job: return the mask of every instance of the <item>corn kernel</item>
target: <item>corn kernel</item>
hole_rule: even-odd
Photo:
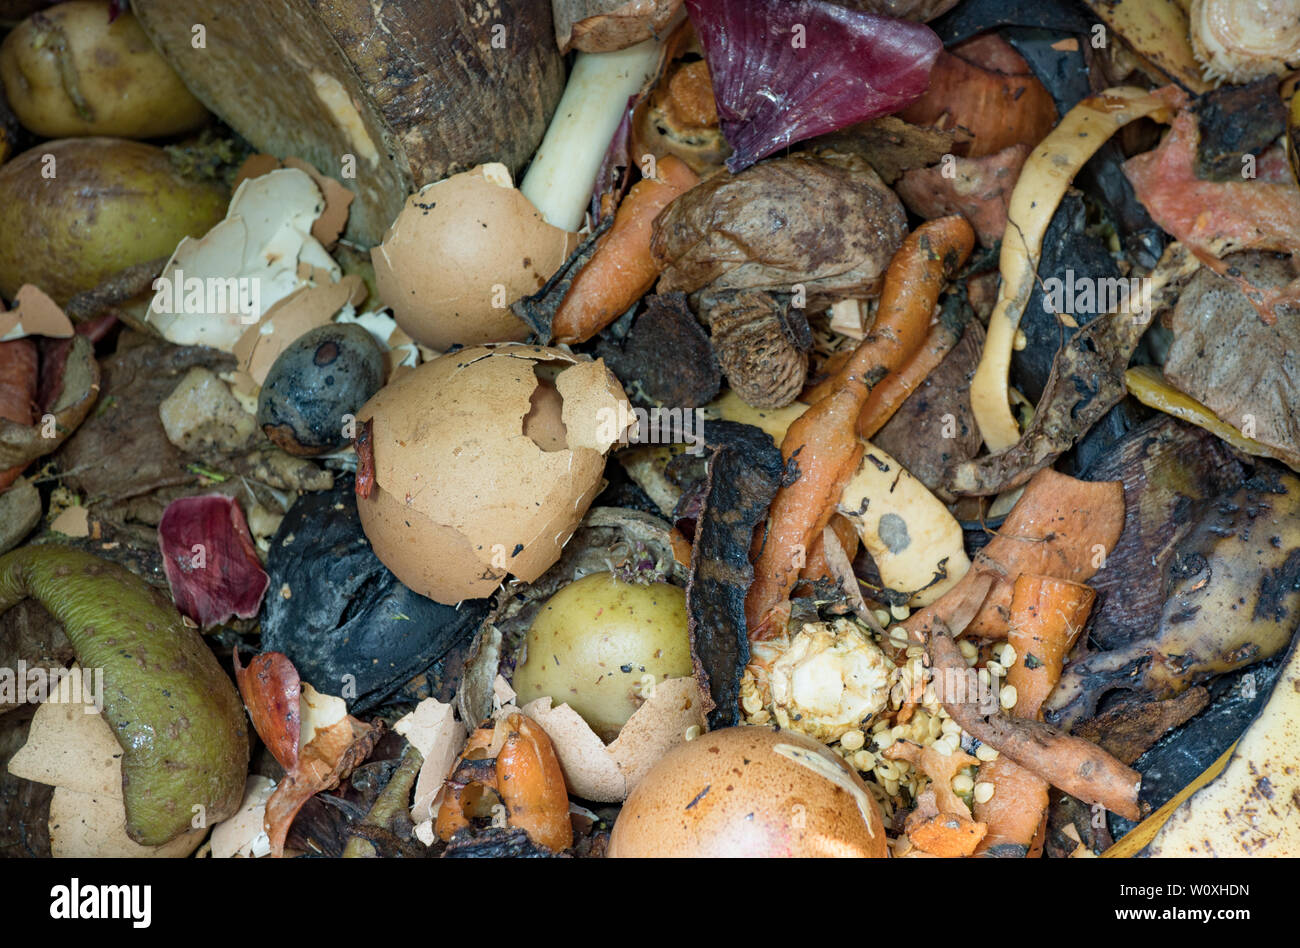
[[[846,732],[840,737],[840,744],[845,750],[852,751],[856,751],[862,748],[865,743],[865,736],[861,730],[854,729]]]
[[[968,775],[963,773],[958,775],[952,779],[951,784],[953,791],[959,794],[971,792],[974,786],[974,780]]]
[[[1003,708],[1008,710],[1014,708],[1018,699],[1018,695],[1016,687],[1012,685],[1004,685],[999,694],[1000,703]]]
[[[975,802],[980,804],[988,802],[994,794],[995,786],[992,782],[982,781],[974,784],[973,795]]]
[[[981,744],[975,751],[976,758],[983,762],[990,762],[998,758],[999,752],[994,748],[986,744]]]

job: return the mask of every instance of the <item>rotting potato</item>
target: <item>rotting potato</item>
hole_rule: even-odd
[[[638,707],[647,687],[667,677],[687,677],[692,671],[684,590],[667,583],[640,584],[623,581],[610,573],[593,573],[561,589],[544,606],[528,629],[526,659],[518,668],[512,683],[521,704],[549,695],[556,706],[568,703],[606,743],[611,742]]]
[[[121,139],[77,138],[43,143],[0,167],[0,294],[11,298],[22,283],[34,283],[60,304],[126,267],[169,256],[183,236],[200,236],[224,217],[229,194],[215,182],[188,179],[175,170],[166,151],[155,146]]]
[[[93,135],[148,138],[178,134],[198,128],[208,120],[208,111],[188,90],[128,10],[110,22],[110,4],[104,0],[74,0],[34,14],[12,31],[0,46],[0,76],[11,108],[25,127],[39,135],[53,138]]]

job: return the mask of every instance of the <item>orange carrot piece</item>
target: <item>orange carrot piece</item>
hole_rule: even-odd
[[[1008,641],[1016,652],[1016,661],[1008,671],[1007,684],[1016,687],[1017,701],[1011,712],[1016,717],[1037,719],[1042,705],[1059,680],[1065,656],[1081,632],[1095,599],[1095,591],[1082,584],[1044,576],[1021,574],[1013,584]],[[980,767],[979,780],[993,783],[994,795],[983,804],[976,803],[976,817],[990,828],[978,851],[984,853],[999,845],[1023,846],[1028,854],[1032,849],[1048,805],[1048,782],[1009,760],[1001,757]]]
[[[992,540],[976,556],[968,573],[935,603],[911,615],[903,625],[916,641],[924,642],[928,628],[936,619],[953,628],[952,616],[976,606],[975,618],[964,628],[967,634],[993,639],[1006,638],[1014,581],[1024,573],[1082,582],[1093,576],[1118,540],[1124,522],[1125,510],[1122,483],[1081,481],[1048,468],[1036,473]],[[979,580],[994,579],[986,594]]]
[[[973,247],[974,234],[964,218],[953,216],[926,222],[909,235],[891,260],[886,276],[876,323],[835,376],[832,390],[791,425],[782,443],[783,459],[798,466],[798,477],[779,490],[771,506],[768,535],[755,565],[755,578],[747,597],[746,614],[751,637],[758,640],[785,632],[774,625],[783,614],[802,561],[827,522],[864,449],[856,434],[857,421],[875,384],[903,364],[923,342],[938,295],[947,276],[961,266]]]
[[[575,279],[554,317],[552,331],[557,342],[573,344],[586,341],[614,321],[652,287],[660,272],[650,251],[653,221],[672,201],[699,182],[698,176],[680,159],[670,155],[658,160],[657,177],[643,179],[633,186],[619,207],[610,230],[598,240],[596,250]]]
[[[987,832],[976,851],[976,855],[1011,856],[1027,856],[1030,852],[1049,804],[1049,784],[1039,776],[1004,757],[983,763],[979,769],[978,781],[993,783],[994,795],[984,802],[975,801],[975,819],[985,824]]]
[[[921,348],[897,370],[885,378],[871,393],[858,421],[858,435],[869,439],[885,425],[904,402],[938,366],[959,341],[960,335],[941,322],[932,326]]]
[[[1008,642],[1016,652],[1016,661],[1008,671],[1007,684],[1016,687],[1017,701],[1014,710],[1018,716],[1038,718],[1043,703],[1059,681],[1065,656],[1073,645],[1085,624],[1096,597],[1094,589],[1080,583],[1044,576],[1022,574],[1014,582],[1010,611]]]
[[[824,539],[824,532],[816,536],[807,554],[807,561],[800,573],[800,581],[813,582],[820,579],[834,579],[834,573],[826,560]],[[828,523],[850,561],[856,556],[860,538],[850,522],[840,514],[833,514]]]
[[[941,699],[951,718],[973,737],[997,749],[1001,755],[1029,770],[1052,785],[1088,804],[1097,803],[1129,820],[1137,820],[1142,816],[1138,796],[1142,775],[1123,764],[1098,745],[1033,719],[1015,717],[999,710],[989,715],[978,695],[961,701],[955,693]],[[934,673],[947,676],[968,674],[969,670],[951,633],[941,621],[936,621],[928,631],[926,643]]]

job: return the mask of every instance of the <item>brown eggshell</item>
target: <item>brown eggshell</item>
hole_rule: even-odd
[[[823,745],[797,733],[765,727],[735,727],[705,734],[675,749],[656,764],[628,797],[612,831],[607,855],[617,858],[674,857],[888,857],[888,843],[880,810],[859,776]]]
[[[372,420],[376,489],[357,501],[362,525],[378,556],[410,589],[447,604],[490,594],[509,572],[530,583],[554,563],[602,484],[605,453],[621,434],[605,422],[630,414],[622,388],[603,365],[556,349],[510,344],[467,348],[444,355],[407,372],[382,389],[358,412],[358,421]],[[559,398],[539,397],[538,411],[562,416],[533,419],[535,441],[525,433],[524,419],[533,409],[532,396],[541,383],[533,371],[537,363],[566,363],[554,381]],[[562,421],[566,448],[546,451],[537,443],[550,444]]]
[[[371,251],[379,297],[392,309],[398,325],[416,341],[441,352],[457,345],[524,340],[530,329],[510,311],[509,304],[538,291],[577,246],[578,235],[549,225],[526,197],[510,184],[509,171],[500,164],[487,164],[429,185],[410,197],[379,246]]]
[[[566,703],[554,708],[550,697],[538,698],[520,709],[540,725],[551,740],[561,765],[568,788],[574,795],[597,802],[623,801],[660,759],[674,748],[685,743],[688,730],[704,731],[706,724],[699,687],[694,679],[689,677],[659,681],[648,700],[634,712],[613,742],[607,746],[587,723]]]

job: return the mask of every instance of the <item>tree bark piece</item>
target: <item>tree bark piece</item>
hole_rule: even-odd
[[[135,0],[136,17],[198,99],[263,152],[302,158],[357,192],[346,235],[367,247],[379,242],[411,190],[486,161],[502,161],[516,174],[538,145],[564,87],[564,65],[554,41],[549,5],[531,0],[487,0],[469,5],[449,0],[285,0],[272,4],[245,4],[236,10],[220,0]]]

